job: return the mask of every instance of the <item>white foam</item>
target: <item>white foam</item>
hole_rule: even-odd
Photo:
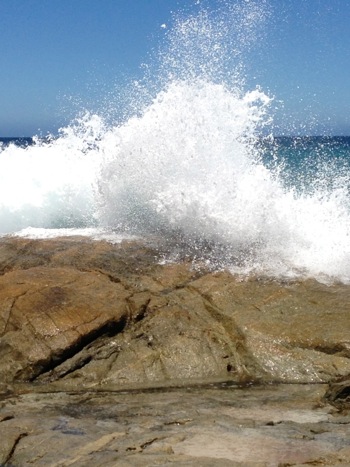
[[[100,228],[62,228],[58,229],[36,228],[29,227],[8,235],[10,236],[33,239],[51,239],[61,237],[79,237],[81,236],[90,238],[97,241],[104,240],[110,243],[115,244],[120,243],[125,240],[132,240],[130,241],[140,240],[140,238],[132,235],[120,234]]]

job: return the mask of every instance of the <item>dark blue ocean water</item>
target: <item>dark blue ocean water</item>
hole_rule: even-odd
[[[320,161],[333,161],[337,164],[343,165],[349,163],[350,153],[350,136],[300,136],[296,137],[288,136],[278,136],[271,139],[264,139],[261,141],[263,152],[264,161],[271,164],[276,158],[284,162],[287,170],[292,171],[299,167],[303,166],[305,162],[312,167],[316,168]]]
[[[350,137],[346,136],[314,136],[310,137],[302,136],[295,137],[287,136],[282,136],[271,139],[264,139],[260,141],[261,148],[262,160],[265,165],[273,170],[277,167],[280,175],[283,180],[285,185],[289,187],[293,186],[304,193],[312,191],[315,187],[315,182],[319,187],[321,183],[329,188],[334,184],[335,178],[339,181],[339,177],[348,178],[350,171]]]
[[[26,147],[35,143],[32,137],[0,137],[0,148],[3,147],[3,148],[9,146],[7,145],[13,144],[19,147]]]

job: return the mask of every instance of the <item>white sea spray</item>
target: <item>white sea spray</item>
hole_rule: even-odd
[[[173,28],[166,28],[165,42],[157,53],[158,61],[147,66],[144,78],[130,86],[130,108],[135,108],[134,115],[117,124],[109,123],[101,116],[85,112],[48,142],[37,140],[36,144],[23,149],[12,145],[0,148],[0,234],[11,233],[28,227],[49,229],[58,228],[67,235],[74,231],[61,229],[84,227],[89,235],[114,235],[157,238],[170,259],[175,260],[184,256],[203,261],[215,268],[227,268],[240,274],[265,274],[278,277],[314,277],[324,281],[335,280],[350,282],[350,228],[348,175],[331,163],[324,163],[323,168],[311,177],[305,171],[302,184],[282,176],[283,169],[277,160],[274,166],[264,164],[260,136],[269,132],[272,97],[258,87],[250,89],[246,85],[245,53],[255,47],[269,12],[267,3],[250,0],[227,6],[222,3],[218,11],[203,10],[187,17],[175,16]],[[45,235],[42,230],[25,230],[23,235]]]

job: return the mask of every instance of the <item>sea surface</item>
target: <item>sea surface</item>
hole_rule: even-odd
[[[246,51],[254,47],[254,32],[264,27],[264,2],[242,2],[214,11],[204,10],[190,17],[175,16],[173,27],[168,30],[158,52],[145,69],[144,79],[130,82],[118,120],[82,109],[73,121],[53,137],[0,138],[0,235],[23,235],[35,237],[48,237],[60,234],[83,234],[118,242],[122,238],[153,238],[165,247],[169,262],[186,257],[195,262],[204,262],[214,269],[229,268],[232,272],[244,275],[259,274],[280,278],[313,277],[324,282],[350,282],[350,138],[331,136],[282,136],[274,134],[272,103],[275,99],[258,86],[249,89],[245,73],[244,59]]]

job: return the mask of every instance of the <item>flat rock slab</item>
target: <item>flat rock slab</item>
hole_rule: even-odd
[[[70,466],[91,467],[176,465],[181,466],[224,466],[347,465],[350,458],[350,417],[337,412],[333,407],[323,402],[325,385],[278,385],[241,387],[230,384],[217,384],[177,388],[124,391],[94,391],[45,393],[46,388],[36,386],[36,392],[18,394],[2,400],[0,411],[0,463],[15,466]]]

